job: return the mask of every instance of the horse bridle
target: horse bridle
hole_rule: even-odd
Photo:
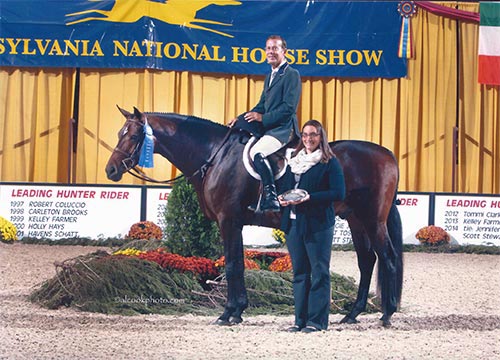
[[[144,132],[141,137],[130,154],[124,151],[117,147],[114,148],[114,152],[115,151],[125,156],[125,158],[121,161],[124,167],[126,172],[130,172],[131,169],[135,167],[134,162],[134,158],[137,158],[141,149],[144,140],[145,134],[144,136]],[[130,122],[131,123],[139,124],[142,128],[143,126],[142,122],[137,120],[127,119],[126,124]],[[124,133],[122,136],[125,135]],[[130,165],[128,163],[129,161]]]
[[[232,131],[231,127],[227,132],[220,145],[217,149],[203,165],[190,176],[186,176],[182,174],[172,179],[164,180],[157,180],[149,177],[142,171],[137,169],[136,165],[133,165],[134,159],[138,157],[145,137],[144,132],[143,134],[137,143],[131,154],[128,153],[115,146],[114,151],[126,156],[121,162],[125,168],[125,171],[137,178],[149,182],[165,184],[171,184],[185,176],[188,181],[196,175],[200,174],[202,179],[204,178],[210,166],[212,166],[212,162],[228,139]],[[127,119],[126,123],[130,122],[138,124],[143,127],[143,123],[137,120]],[[127,164],[128,161],[130,165]]]
[[[125,157],[121,162],[125,168],[125,172],[127,172],[138,179],[150,182],[166,184],[173,183],[179,179],[183,176],[182,174],[172,179],[164,180],[163,181],[154,179],[149,177],[142,171],[138,169],[134,163],[134,159],[138,158],[140,155],[141,148],[143,144],[145,136],[144,131],[139,140],[136,144],[131,154],[128,153],[115,146],[114,150],[121,154],[125,156]],[[145,125],[140,121],[131,119],[127,119],[126,124],[130,122],[137,124],[142,128]]]

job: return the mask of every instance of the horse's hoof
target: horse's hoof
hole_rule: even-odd
[[[243,319],[241,317],[237,316],[231,316],[229,319],[229,323],[231,323],[231,325],[239,324],[243,322]]]
[[[385,318],[387,317],[383,316],[380,319],[381,323],[382,321],[382,326],[385,328],[389,328],[393,325],[392,324],[390,320],[390,318]]]
[[[220,319],[221,318],[217,319],[214,323],[214,325],[225,326],[231,326],[234,324],[228,320]]]
[[[349,316],[345,316],[340,322],[341,324],[345,323],[350,324],[355,324],[359,322],[355,319],[350,318]]]

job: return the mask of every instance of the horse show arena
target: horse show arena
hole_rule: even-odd
[[[391,329],[382,328],[378,321],[380,314],[359,315],[360,323],[355,325],[338,325],[341,315],[331,315],[329,331],[311,334],[289,333],[282,330],[293,324],[293,316],[245,316],[242,324],[230,327],[221,327],[212,324],[214,317],[149,315],[117,316],[81,312],[73,308],[47,310],[29,302],[27,298],[31,291],[43,281],[56,275],[53,263],[96,251],[96,247],[35,245],[17,244],[9,245],[0,243],[0,359],[268,359],[500,359],[500,257],[490,255],[405,253],[404,283],[401,310],[393,316]],[[336,252],[332,253],[332,271],[359,279],[355,252]]]

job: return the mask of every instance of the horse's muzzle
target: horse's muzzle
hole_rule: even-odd
[[[122,178],[122,173],[118,168],[116,165],[108,165],[105,170],[107,175],[107,177],[108,179],[116,182],[121,180]]]

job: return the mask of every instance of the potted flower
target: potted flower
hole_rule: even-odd
[[[150,240],[152,239],[161,240],[163,236],[163,233],[161,228],[153,222],[149,221],[142,221],[132,225],[127,236],[128,239],[143,240]]]
[[[431,226],[426,226],[422,228],[417,232],[415,236],[419,241],[420,243],[424,245],[437,246],[450,243],[451,239],[449,234],[445,230],[438,226],[430,225]]]

